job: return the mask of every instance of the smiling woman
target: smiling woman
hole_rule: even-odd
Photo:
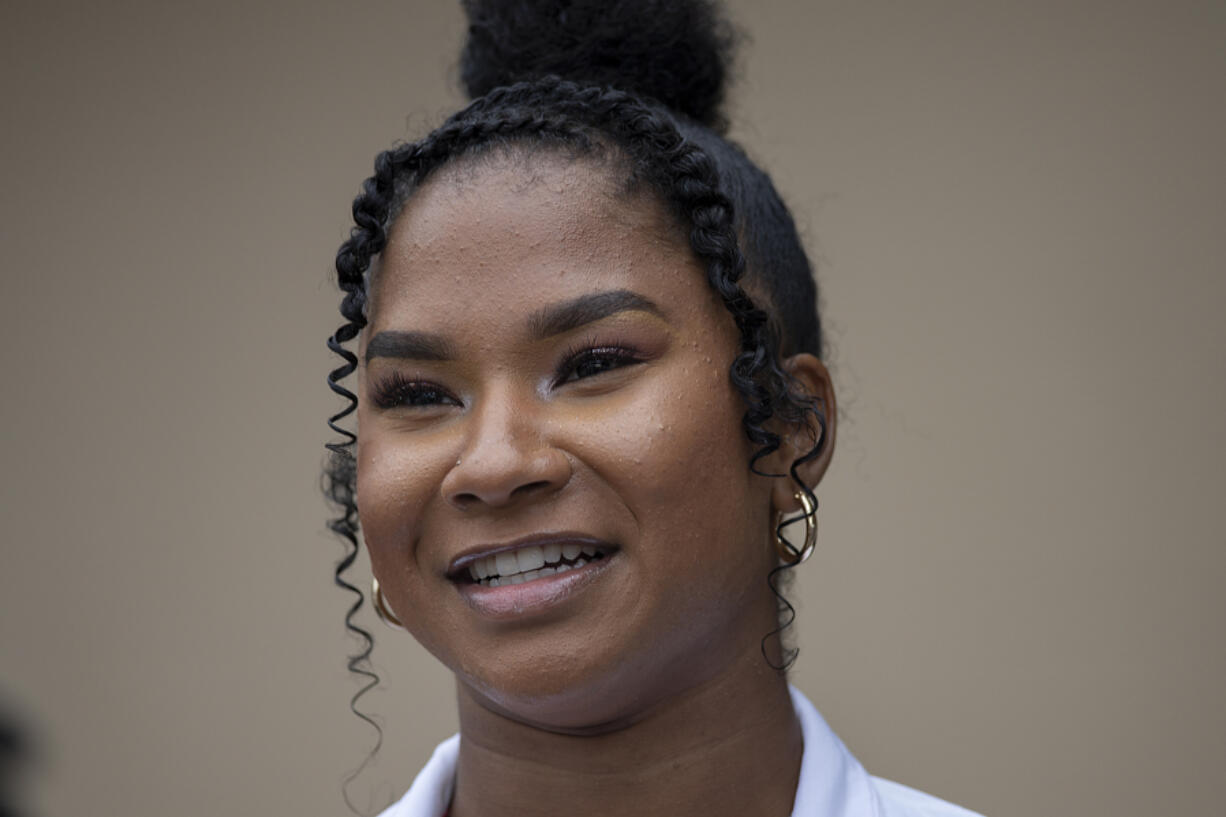
[[[636,718],[638,711],[715,677],[748,648],[758,661],[757,644],[773,628],[774,604],[765,582],[773,550],[745,546],[749,541],[769,544],[771,480],[756,476],[746,467],[752,451],[739,426],[744,407],[726,374],[737,353],[736,329],[685,242],[656,237],[668,213],[646,194],[624,202],[609,194],[610,178],[590,163],[540,154],[526,178],[523,162],[493,153],[480,158],[479,187],[456,187],[457,174],[473,171],[462,158],[418,189],[392,228],[373,289],[376,308],[367,329],[370,339],[415,336],[410,357],[365,354],[358,413],[357,492],[365,539],[388,605],[424,645],[463,675],[482,703],[553,729],[587,730]],[[481,559],[497,573],[487,585],[472,582],[467,565]],[[547,547],[554,572],[524,582],[524,572],[544,569]],[[466,297],[457,297],[456,280],[464,281]]]
[[[809,551],[816,524],[814,492],[833,453],[835,401],[822,353],[812,273],[788,212],[767,176],[723,137],[719,107],[731,37],[711,3],[467,3],[472,25],[462,71],[474,101],[423,140],[382,153],[354,206],[356,228],[336,258],[345,322],[329,343],[346,360],[329,381],[352,404],[331,422],[346,440],[331,446],[330,492],[343,511],[332,527],[356,548],[359,523],[376,579],[373,602],[386,620],[407,630],[456,675],[461,733],[443,745],[390,815],[913,815],[969,814],[953,806],[866,774],[784,674],[792,657],[779,636],[790,614],[777,580]],[[808,530],[803,549],[781,535],[791,523]],[[357,434],[343,432],[338,422],[356,412]]]

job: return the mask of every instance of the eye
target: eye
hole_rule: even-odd
[[[409,379],[397,372],[387,376],[372,386],[372,401],[379,409],[390,409],[400,407],[417,408],[435,406],[458,406],[461,402],[444,388],[428,381]]]
[[[641,362],[642,359],[636,351],[622,346],[594,346],[573,351],[567,355],[558,372],[556,380],[558,384],[572,382],[596,376],[611,370]]]

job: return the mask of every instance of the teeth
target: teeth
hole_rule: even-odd
[[[555,544],[540,546],[526,546],[515,551],[503,552],[474,561],[468,568],[470,577],[484,586],[495,587],[521,583],[545,576],[553,575],[584,566],[597,558],[599,551],[593,544]]]
[[[538,546],[531,546],[522,548],[516,552],[519,573],[525,573],[539,569],[547,563],[542,548]]]
[[[514,552],[502,552],[495,555],[497,573],[504,577],[510,576],[519,572],[518,561]]]

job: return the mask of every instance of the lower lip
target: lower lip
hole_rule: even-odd
[[[473,583],[457,584],[460,593],[471,608],[484,617],[497,620],[516,619],[547,611],[562,604],[581,592],[602,576],[614,558],[615,554],[608,554],[602,558],[591,562],[581,567],[520,583],[491,587]]]

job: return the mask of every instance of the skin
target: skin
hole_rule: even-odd
[[[448,166],[422,185],[397,219],[375,273],[370,321],[359,342],[358,507],[372,566],[388,603],[412,634],[456,674],[462,739],[452,815],[789,815],[803,746],[783,677],[767,666],[759,647],[777,612],[764,578],[775,563],[771,528],[777,513],[797,508],[788,480],[755,476],[747,467],[752,450],[740,426],[744,405],[727,378],[739,341],[732,319],[708,285],[679,228],[648,193],[626,194],[609,170],[588,161],[502,152]],[[523,615],[492,617],[475,608],[448,573],[460,553],[530,535],[565,531],[586,534],[616,546],[594,579],[556,603]],[[546,337],[539,333],[542,311],[596,293],[633,293],[656,308],[627,308]],[[793,376],[834,414],[829,376],[815,357],[800,355],[786,362]],[[445,346],[445,360],[385,353],[399,333],[426,333]],[[784,428],[789,443],[764,466],[781,472],[815,431]],[[829,462],[830,444],[802,475],[815,485]]]

